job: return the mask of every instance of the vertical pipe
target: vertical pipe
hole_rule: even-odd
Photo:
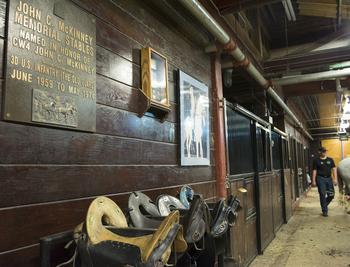
[[[223,88],[222,83],[221,62],[220,53],[213,53],[211,57],[212,92],[213,120],[214,142],[215,167],[216,179],[216,189],[218,198],[226,198],[227,194],[226,189],[226,158],[224,125],[223,102]]]

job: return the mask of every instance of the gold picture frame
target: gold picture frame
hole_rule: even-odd
[[[168,87],[168,70],[167,59],[162,55],[149,47],[145,48],[141,49],[141,64],[142,84],[141,91],[142,93],[140,109],[140,115],[143,115],[147,110],[155,114],[155,115],[164,116],[170,111],[169,90]]]

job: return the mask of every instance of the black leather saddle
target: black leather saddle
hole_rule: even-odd
[[[228,249],[230,248],[230,233],[229,229],[234,223],[236,219],[238,210],[240,209],[240,202],[237,197],[231,195],[228,199],[227,202],[223,199],[221,199],[215,203],[209,203],[208,206],[209,206],[212,218],[212,222],[210,226],[210,234],[205,236],[205,242],[206,246],[204,251],[199,256],[196,260],[198,266],[205,267],[212,267],[218,261],[220,266],[224,266],[224,259]]]
[[[226,204],[224,200],[219,200],[216,204],[214,209],[212,213],[212,223],[210,229],[210,233],[212,237],[217,238],[225,234],[227,231],[229,227],[233,226],[234,223],[237,216],[237,212],[240,207],[240,202],[237,197],[235,197],[231,195],[228,199]]]
[[[91,203],[87,213],[86,221],[77,227],[75,231],[78,255],[80,259],[82,267],[105,267],[109,266],[118,267],[127,266],[146,267],[163,266],[167,264],[171,253],[171,248],[177,249],[181,246],[183,250],[187,246],[183,239],[177,237],[180,228],[178,211],[171,212],[168,216],[163,219],[157,229],[149,229],[129,228],[125,216],[118,206],[111,200],[105,197],[99,197]]]

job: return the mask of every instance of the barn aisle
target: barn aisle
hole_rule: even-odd
[[[308,197],[302,200],[299,208],[297,208],[295,214],[288,223],[282,227],[275,238],[265,251],[263,255],[258,256],[251,265],[253,267],[263,267],[270,266],[279,267],[283,266],[294,267],[333,266],[342,267],[350,267],[350,216],[345,213],[343,208],[339,205],[338,194],[331,204],[329,210],[329,217],[322,217],[319,205],[319,200],[317,190],[318,189],[314,188],[308,193]]]

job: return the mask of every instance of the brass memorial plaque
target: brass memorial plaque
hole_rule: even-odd
[[[9,5],[7,57],[5,90],[4,113],[5,120],[48,125],[92,132],[96,130],[96,27],[94,18],[80,9],[68,0],[11,0]]]

